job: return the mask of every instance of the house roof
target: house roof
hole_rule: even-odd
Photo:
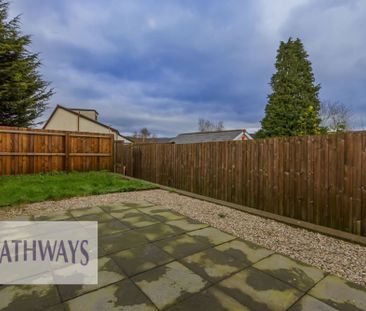
[[[124,136],[120,134],[118,130],[111,127],[93,119],[86,116],[78,113],[70,109],[60,105],[57,105],[48,119],[44,125],[43,128],[44,130],[54,115],[57,110],[58,109],[62,109],[87,120],[106,128],[107,128],[118,135],[131,142],[133,142],[131,140]],[[72,108],[75,110],[94,110],[97,114],[96,110],[92,109],[84,109]]]
[[[167,143],[171,143],[172,137],[157,137],[145,138],[145,139],[138,137],[128,136],[127,138],[135,143],[157,143],[162,144]]]
[[[210,142],[229,141],[233,140],[244,132],[241,128],[237,130],[227,130],[221,131],[205,132],[201,132],[183,133],[172,139],[170,142],[178,144],[186,144],[195,143]],[[253,139],[246,131],[245,134],[248,139]]]

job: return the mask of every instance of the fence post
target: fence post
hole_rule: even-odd
[[[127,147],[126,143],[124,141],[121,145],[121,148],[119,150],[120,157],[119,162],[120,167],[123,175],[126,175],[126,167],[127,163],[126,162],[125,151]]]
[[[69,172],[70,170],[69,156],[70,150],[70,138],[69,133],[65,133],[65,171]]]
[[[112,133],[111,138],[111,170],[112,172],[116,172],[116,165],[115,167],[116,161],[115,144],[114,136]]]
[[[134,151],[133,153],[134,146],[132,145],[130,149],[130,155],[131,169],[131,174],[130,172],[131,176],[130,174],[131,177],[135,177],[134,174]]]

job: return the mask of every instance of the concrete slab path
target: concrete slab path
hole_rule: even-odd
[[[78,285],[0,286],[0,310],[28,311],[39,310],[57,311],[150,310],[304,310],[366,310],[366,289],[345,280],[261,247],[176,213],[145,202],[126,203],[82,209],[75,209],[52,215],[38,215],[31,218],[35,220],[53,220],[57,221],[70,220],[97,220],[99,240],[99,285]]]

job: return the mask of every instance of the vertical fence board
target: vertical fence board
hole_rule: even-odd
[[[337,137],[337,152],[336,175],[336,210],[340,211],[340,223],[342,228],[348,228],[347,209],[343,207],[344,197],[344,188],[345,190],[344,178],[345,148],[345,135],[340,133]]]
[[[352,211],[353,209],[353,226],[352,233],[360,235],[362,230],[361,229],[362,222],[361,217],[362,219],[361,202],[361,172],[360,167],[361,169],[362,145],[362,138],[361,133],[355,133],[353,136],[353,167],[352,165],[353,175],[352,199],[353,206]]]

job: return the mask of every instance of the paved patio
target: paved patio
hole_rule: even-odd
[[[289,310],[366,310],[366,289],[360,286],[268,250],[173,212],[145,202],[137,202],[81,209],[75,209],[62,213],[33,217],[34,220],[99,220],[99,285],[23,286],[0,286],[0,310],[46,310],[50,311],[77,310],[85,311],[120,310]]]

